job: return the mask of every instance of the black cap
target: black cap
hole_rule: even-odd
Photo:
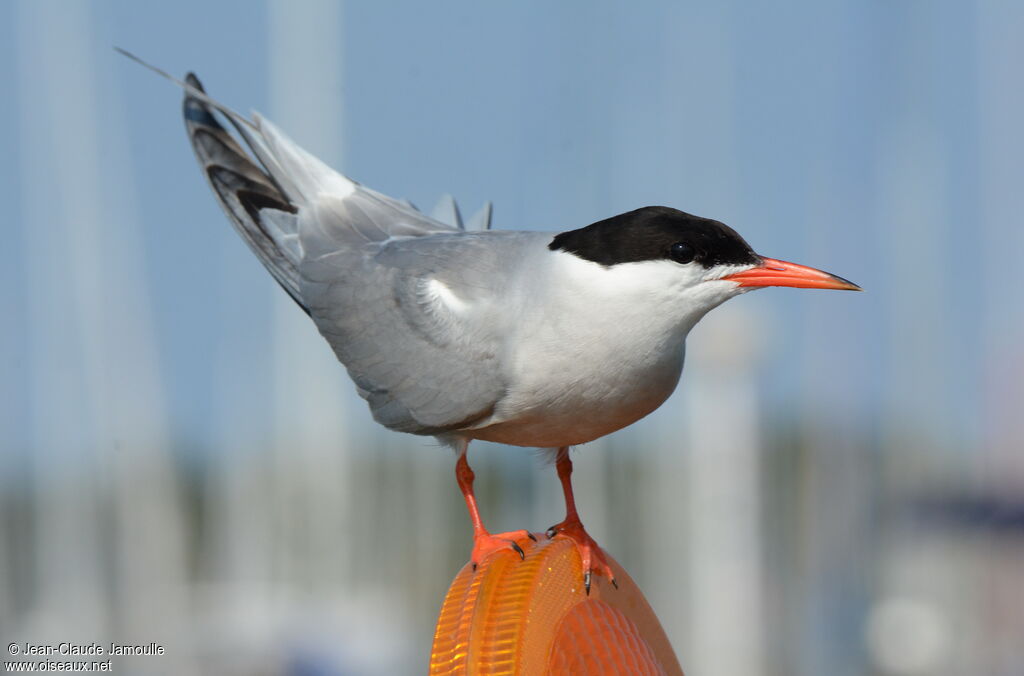
[[[761,260],[748,244],[730,227],[718,221],[699,217],[669,207],[649,206],[615,216],[579,229],[557,234],[549,245],[550,250],[560,250],[605,266],[611,266],[623,263],[665,259],[685,263],[694,261],[706,268],[724,264],[733,265],[758,264]]]

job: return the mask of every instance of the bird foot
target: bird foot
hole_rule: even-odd
[[[484,532],[474,535],[474,544],[471,555],[471,560],[473,571],[488,556],[498,551],[507,550],[513,550],[519,555],[520,559],[525,559],[524,550],[517,544],[515,540],[526,538],[536,541],[534,535],[526,530],[518,530],[509,532],[493,534]]]
[[[581,558],[586,593],[589,595],[590,591],[592,574],[595,573],[606,576],[612,585],[618,590],[618,586],[614,574],[603,551],[593,538],[587,533],[580,520],[576,518],[566,520],[549,528],[546,532],[547,537],[551,539],[558,535],[566,536],[573,541]]]

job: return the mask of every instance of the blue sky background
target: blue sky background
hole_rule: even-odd
[[[443,192],[455,194],[467,215],[492,199],[497,228],[565,231],[641,205],[662,204],[725,221],[765,255],[821,267],[861,284],[863,295],[771,289],[739,298],[708,317],[692,335],[683,392],[645,422],[612,438],[609,448],[653,468],[688,451],[674,448],[679,429],[702,428],[684,412],[736,368],[754,387],[766,455],[759,480],[769,493],[812,495],[793,512],[819,514],[822,522],[765,523],[765,542],[797,543],[812,582],[762,580],[788,607],[784,629],[802,637],[803,656],[778,672],[816,674],[839,660],[855,673],[867,663],[855,625],[881,585],[864,571],[883,569],[851,555],[891,560],[882,517],[863,506],[885,497],[979,496],[1019,504],[1024,491],[1024,309],[1019,261],[1024,248],[1023,5],[1013,2],[523,2],[513,4],[384,2],[67,2],[25,1],[0,4],[0,82],[9,103],[0,108],[0,198],[6,213],[0,250],[0,375],[0,497],[46,495],[53,475],[88,481],[148,443],[201,477],[229,474],[277,446],[309,444],[311,477],[343,431],[359,442],[347,459],[373,453],[399,464],[412,457],[447,476],[447,456],[425,454],[423,440],[378,432],[327,348],[228,226],[196,167],[180,120],[180,91],[112,51],[118,45],[177,75],[194,69],[212,95],[241,111],[260,110],[313,152],[366,185],[429,209]],[[522,480],[544,471],[534,459],[487,461]],[[6,581],[19,590],[39,560],[25,558]],[[630,567],[657,581],[656,564],[635,553]],[[612,549],[629,565],[629,535],[612,534]],[[802,439],[793,465],[780,439]],[[425,608],[444,589],[428,589]],[[670,445],[672,455],[643,454]],[[498,502],[518,515],[506,494]]]

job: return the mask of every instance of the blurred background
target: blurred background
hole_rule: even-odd
[[[1024,672],[1024,319],[1021,293],[1024,198],[1024,4],[1016,2],[530,2],[508,4],[289,1],[19,1],[0,3],[0,81],[9,104],[0,107],[0,201],[5,206],[0,272],[0,642],[162,643],[167,655],[115,661],[114,672],[138,674],[423,674],[439,602],[470,550],[470,527],[453,478],[453,456],[433,441],[377,428],[324,341],[230,229],[196,166],[183,131],[179,90],[112,51],[120,45],[178,75],[195,69],[213,95],[242,111],[260,109],[307,148],[366,185],[429,209],[444,192],[458,197],[466,216],[493,199],[496,227],[565,231],[646,204],[667,204],[735,226],[760,253],[831,270],[864,286],[863,295],[773,289],[743,296],[713,313],[690,335],[687,374],[677,394],[646,420],[576,452],[576,492],[587,528],[631,573],[658,612],[687,672],[703,676],[1019,674]],[[556,474],[535,452],[480,443],[471,452],[486,521],[492,529],[544,529],[564,516]]]

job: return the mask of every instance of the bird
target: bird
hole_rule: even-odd
[[[527,530],[493,534],[484,526],[474,492],[474,475],[467,458],[470,442],[484,441],[551,450],[566,502],[566,518],[546,531],[546,537],[568,537],[579,551],[587,593],[595,573],[616,582],[606,554],[585,529],[575,506],[569,450],[635,423],[659,407],[676,388],[682,372],[687,334],[708,311],[747,291],[771,286],[860,291],[854,283],[817,269],[759,255],[736,231],[723,223],[664,206],[646,206],[583,226],[558,232],[489,229],[489,210],[476,230],[427,216],[409,203],[372,190],[343,175],[295,143],[258,112],[247,118],[209,96],[193,72],[181,81],[119,49],[184,89],[183,113],[188,137],[201,169],[232,226],[282,288],[312,320],[350,376],[376,422],[391,430],[436,438],[456,451],[455,473],[473,528],[472,566],[498,551],[524,552],[515,540],[536,537]],[[231,123],[245,147],[220,123],[218,113]]]

